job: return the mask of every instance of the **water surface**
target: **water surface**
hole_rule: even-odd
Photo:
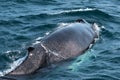
[[[10,69],[16,65],[12,63],[17,60],[22,59],[26,54],[25,48],[35,42],[37,38],[43,37],[49,32],[53,31],[55,29],[61,25],[66,23],[70,23],[75,21],[77,19],[82,18],[92,23],[94,22],[98,24],[99,24],[100,27],[105,27],[101,29],[100,38],[97,42],[91,49],[87,51],[85,56],[79,56],[78,58],[66,61],[55,66],[53,64],[53,68],[47,68],[42,70],[38,73],[30,76],[24,77],[18,77],[18,79],[31,80],[120,80],[120,62],[119,64],[120,58],[120,5],[120,1],[118,0],[1,0],[0,3],[0,63],[0,73],[1,77],[2,75],[5,70],[6,69]],[[82,61],[78,60],[82,59]]]

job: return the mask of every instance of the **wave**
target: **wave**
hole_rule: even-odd
[[[0,20],[0,25],[5,25],[3,26],[7,25],[12,26],[18,24],[23,24],[23,22],[19,20],[11,19],[7,20]]]
[[[109,17],[107,16],[111,17],[112,16],[104,12],[94,8],[86,8],[84,9],[80,9],[66,10],[57,12],[47,13],[47,15],[58,15],[65,14],[69,15],[69,14],[74,16],[75,15],[81,15],[82,13],[83,16],[87,16],[91,15],[95,16],[100,15],[97,17],[102,16],[104,16]]]
[[[86,8],[84,9],[74,9],[61,11],[53,11],[49,13],[41,13],[31,14],[27,15],[27,14],[17,16],[19,17],[17,18],[28,17],[26,16],[33,18],[34,17],[35,19],[35,16],[43,18],[50,16],[52,16],[62,14],[69,13],[80,12],[93,11],[97,9],[91,8]]]
[[[79,9],[67,10],[55,12],[47,13],[42,13],[38,14],[40,13],[28,15],[27,14],[23,16],[21,16],[17,17],[21,19],[21,17],[24,21],[24,19],[27,20],[41,20],[42,22],[46,21],[46,18],[50,23],[52,20],[52,23],[56,21],[58,22],[59,21],[65,21],[69,20],[69,21],[73,19],[76,20],[74,19],[83,18],[93,22],[106,23],[103,21],[107,21],[111,20],[112,21],[113,20],[114,22],[114,17],[104,12],[97,9],[88,8],[84,9]]]
[[[13,25],[14,24],[26,24],[24,23],[29,21],[27,20],[31,21],[35,20],[39,20],[43,21],[47,19],[53,19],[53,20],[57,18],[57,19],[60,18],[75,17],[73,18],[77,17],[80,18],[78,17],[84,18],[88,18],[93,19],[97,20],[95,19],[106,20],[112,19],[114,18],[110,15],[104,12],[94,8],[88,8],[80,9],[82,8],[78,9],[74,9],[68,10],[52,11],[48,13],[47,12],[45,13],[27,13],[21,14],[14,16],[14,18],[7,20],[0,20],[0,24],[6,25],[7,24]]]
[[[57,12],[49,13],[50,15],[61,14],[65,13],[78,12],[89,11],[93,11],[97,9],[91,8],[86,8],[84,9],[78,9],[66,10]]]

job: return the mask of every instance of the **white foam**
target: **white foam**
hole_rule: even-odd
[[[15,60],[17,56],[11,55],[12,54],[16,53],[17,51],[17,55],[18,54],[22,53],[18,50],[14,50],[10,51],[11,50],[7,51],[6,50],[5,55],[8,56],[11,60]]]
[[[47,35],[48,35],[51,33],[49,32],[44,33]]]
[[[24,61],[27,56],[26,54],[26,56],[15,61],[11,64],[9,66],[10,68],[2,71],[0,72],[0,76],[3,76],[12,71],[17,67]],[[8,51],[6,52],[10,52],[12,51]]]
[[[59,26],[65,26],[71,23],[58,23]]]
[[[37,40],[38,41],[42,39],[44,37],[39,37],[34,40]]]
[[[90,48],[94,45],[92,44],[90,44],[89,47]]]
[[[56,28],[61,28],[66,26],[70,24],[71,23],[58,23],[58,27]]]
[[[35,41],[35,42],[31,44],[34,45],[41,43],[40,42],[40,41]]]
[[[50,13],[49,12],[50,15],[59,14],[65,13],[76,12],[88,11],[92,11],[97,9],[91,8],[86,8],[84,9],[78,9],[66,10],[58,12]]]
[[[6,53],[10,53],[12,51],[6,51]]]
[[[100,27],[103,29],[105,29],[105,27],[103,26]]]

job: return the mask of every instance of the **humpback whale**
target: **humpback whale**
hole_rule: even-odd
[[[41,43],[36,44],[33,46],[28,48],[28,54],[27,58],[23,61],[23,63],[13,70],[13,71],[7,74],[12,75],[22,75],[34,73],[37,70],[50,64],[56,63],[61,61],[66,60],[70,58],[78,56],[82,54],[89,48],[90,44],[93,44],[95,40],[95,38],[98,38],[99,34],[98,26],[95,24],[91,24],[86,21],[83,19],[78,19],[76,22],[72,23],[69,24],[59,29],[58,29],[50,34],[44,37],[40,42]]]

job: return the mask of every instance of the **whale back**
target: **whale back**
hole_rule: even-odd
[[[95,33],[93,29],[92,30],[92,25],[83,23],[73,23],[69,25],[65,27],[64,27],[61,29],[59,29],[51,34],[45,38],[43,39],[42,44],[50,51],[49,53],[50,61],[49,59],[50,63],[58,62],[62,60],[77,56],[83,53],[83,51],[85,51],[93,41],[95,36]]]

